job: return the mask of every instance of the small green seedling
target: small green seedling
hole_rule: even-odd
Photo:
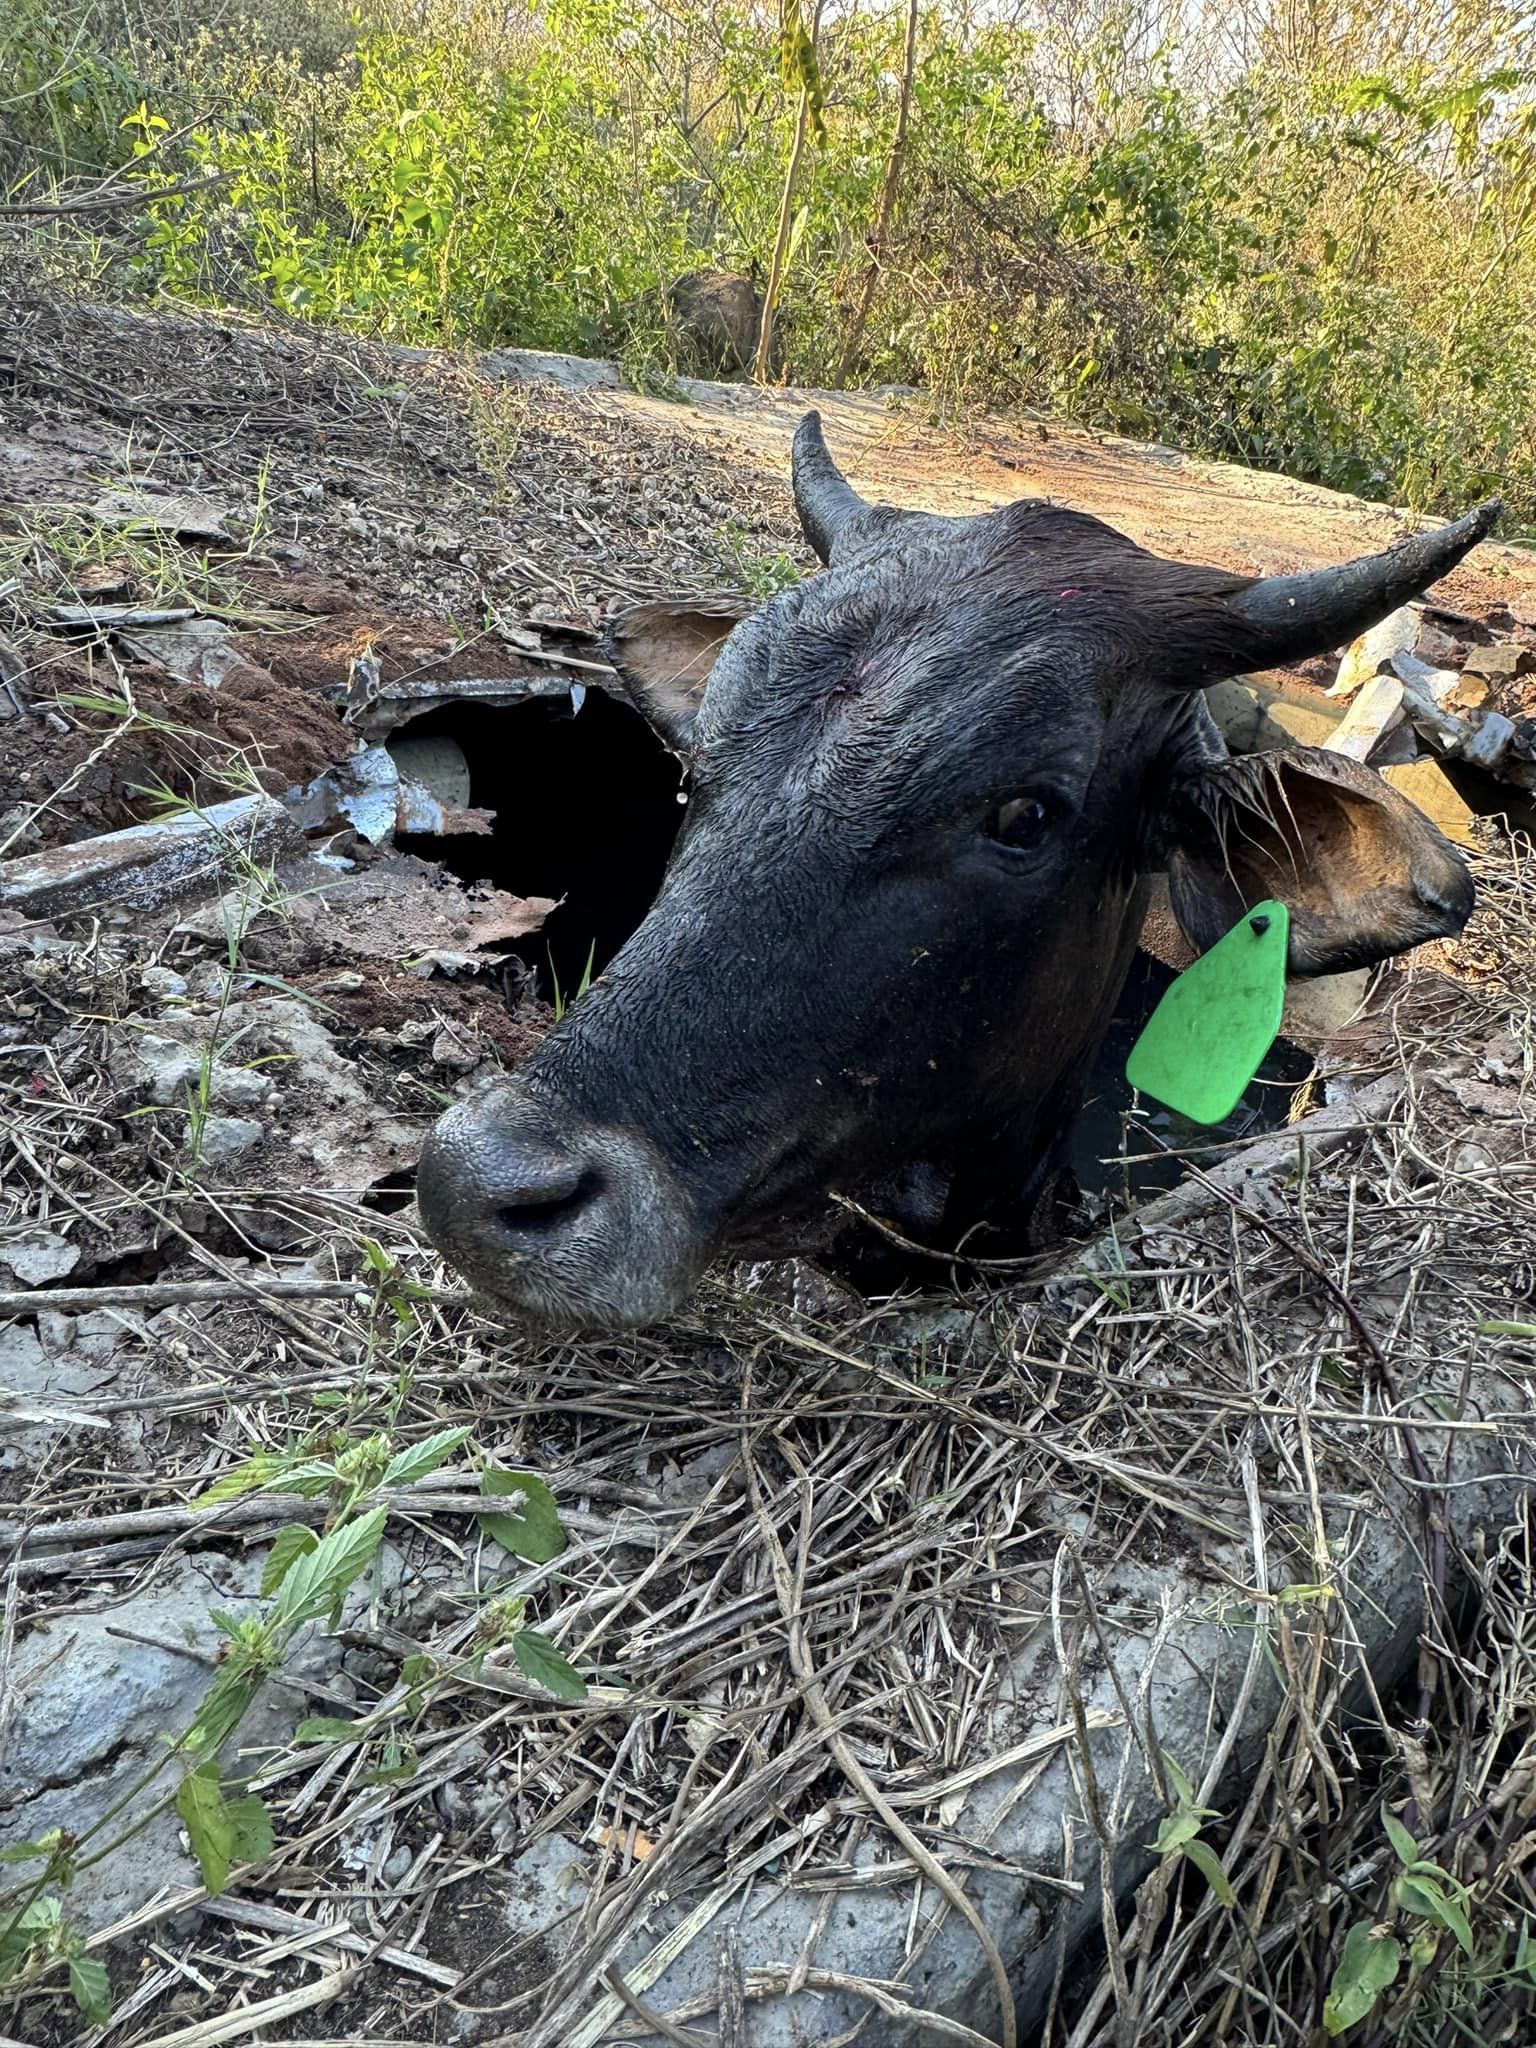
[[[1198,1124],[1218,1124],[1232,1114],[1278,1034],[1284,1007],[1289,915],[1285,904],[1273,899],[1259,904],[1172,983],[1132,1050],[1125,1073],[1133,1086]]]

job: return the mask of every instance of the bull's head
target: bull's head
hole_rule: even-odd
[[[641,1323],[680,1303],[717,1252],[777,1252],[820,1242],[838,1192],[931,1233],[1023,1212],[1069,1122],[1134,951],[1149,873],[1166,869],[1175,913],[1195,946],[1208,946],[1254,901],[1278,895],[1292,908],[1290,971],[1310,975],[1364,965],[1462,927],[1473,904],[1467,869],[1430,823],[1371,771],[1309,748],[1229,761],[1203,705],[1202,684],[1336,648],[1448,571],[1493,525],[1498,505],[1348,566],[1258,581],[1157,559],[1093,518],[1033,500],[962,519],[867,507],[835,469],[812,414],[794,441],[795,500],[827,572],[782,594],[730,631],[708,608],[642,607],[615,635],[614,660],[691,775],[686,819],[655,906],[604,975],[522,1068],[444,1115],[421,1159],[418,1199],[431,1237],[478,1287],[531,1318],[568,1327]]]

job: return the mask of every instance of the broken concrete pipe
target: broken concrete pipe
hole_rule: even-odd
[[[268,858],[297,836],[296,823],[281,800],[253,794],[0,863],[0,907],[34,918],[76,915],[126,902],[148,910],[200,888],[216,887],[221,877],[249,860]]]

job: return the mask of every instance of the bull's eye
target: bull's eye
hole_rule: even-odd
[[[983,827],[986,836],[1001,845],[1018,852],[1033,852],[1045,839],[1055,821],[1056,810],[1048,801],[1038,796],[1026,796],[1006,802],[988,815]]]

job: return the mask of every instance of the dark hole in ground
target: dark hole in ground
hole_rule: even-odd
[[[464,880],[484,879],[516,895],[563,898],[540,931],[512,948],[533,970],[544,998],[573,998],[588,970],[600,972],[640,922],[656,894],[682,814],[678,765],[638,714],[596,688],[573,714],[569,697],[541,698],[501,710],[481,705],[447,706],[401,728],[396,738],[447,737],[462,749],[469,767],[469,805],[496,811],[491,835],[402,835],[400,849],[441,862]]]
[[[362,1206],[383,1214],[396,1214],[408,1207],[414,1198],[416,1172],[413,1166],[387,1173],[371,1184],[362,1197]]]

